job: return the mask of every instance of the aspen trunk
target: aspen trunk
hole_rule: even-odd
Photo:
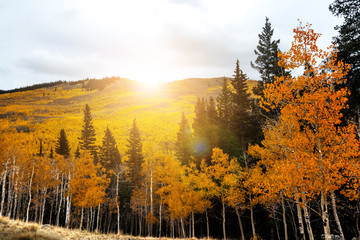
[[[11,191],[14,180],[14,174],[12,174],[12,180],[10,180],[10,176],[9,175],[8,186],[8,198],[7,203],[8,201],[7,214],[6,214],[9,219],[12,211],[13,202],[13,198],[12,191]]]
[[[161,230],[162,232],[162,205],[160,202],[159,209],[159,237],[160,239],[162,235]]]
[[[255,226],[254,221],[253,206],[251,204],[250,202],[250,208],[251,222],[252,229],[253,239],[257,239],[256,238]],[[250,201],[251,201],[251,195],[250,197]]]
[[[289,202],[287,200],[287,203],[289,207],[292,219],[292,223],[295,235],[294,233],[294,235],[296,240],[298,240],[298,237],[297,230],[295,217],[293,211],[293,209]]]
[[[226,219],[225,212],[225,204],[223,199],[222,202],[222,210],[223,226],[223,239],[226,240],[226,232],[225,223]]]
[[[207,208],[205,214],[206,212],[206,216],[207,230],[207,239],[209,239],[209,222],[208,213],[208,209]]]
[[[81,210],[81,214],[80,225],[80,230],[82,230],[83,222],[83,215],[84,209],[82,206]]]
[[[117,234],[120,234],[120,214],[119,197],[119,174],[117,174],[116,177],[116,195],[117,211]]]
[[[281,198],[282,210],[283,220],[284,228],[284,232],[285,240],[288,240],[287,223],[286,220],[286,214],[285,207],[284,198],[283,194],[281,194]]]
[[[308,212],[308,208],[306,202],[306,198],[305,194],[303,194],[302,201],[304,214],[305,222],[307,227],[308,235],[309,233],[309,238],[310,240],[314,240],[314,238],[311,225],[310,220],[310,216]]]
[[[63,175],[61,179],[60,192],[60,198],[57,214],[56,221],[56,225],[59,226],[60,216],[61,209],[63,200]]]
[[[325,240],[331,240],[330,228],[329,223],[328,211],[327,204],[327,198],[323,191],[321,191],[321,213],[323,225],[324,230]]]
[[[195,227],[194,224],[195,226],[194,221],[194,213],[192,210],[192,238],[195,238]]]
[[[7,169],[8,161],[6,161],[4,168],[3,176],[2,181],[2,195],[0,207],[0,218],[3,214],[4,208],[5,197],[6,187],[6,183]]]
[[[18,198],[17,187],[15,187],[14,202],[12,217],[15,219],[16,219],[16,213]]]
[[[277,235],[277,239],[281,240],[279,239],[282,239],[280,237],[279,228],[276,218],[276,213],[275,209],[272,209],[273,213],[273,216],[275,217],[273,217],[275,225]]]
[[[298,197],[296,197],[296,203],[298,219],[299,224],[300,238],[301,240],[305,240],[306,239],[305,236],[303,221],[302,213],[301,208]]]
[[[69,228],[70,223],[71,211],[71,207],[72,197],[69,192],[69,195],[67,197],[66,202],[67,200],[66,209],[65,225],[66,228]]]
[[[31,189],[32,187],[32,183],[34,172],[34,163],[32,167],[32,172],[29,184],[29,199],[27,207],[26,216],[26,222],[28,222],[29,218],[29,214],[30,206],[32,198],[32,193]]]
[[[150,214],[151,212],[152,216],[154,216],[153,201],[153,171],[151,167],[151,172],[150,177],[151,175],[150,184]],[[153,225],[154,224],[150,223],[150,229],[149,233],[151,237],[153,234]]]
[[[96,230],[97,231],[99,231],[99,227],[100,213],[100,202],[98,205],[97,217]]]
[[[66,209],[65,226],[67,228],[69,228],[70,222],[71,212],[71,208],[72,198],[70,188],[71,174],[69,170],[69,174],[68,187],[68,194],[66,200]]]
[[[239,211],[238,207],[237,209],[236,207],[235,209],[238,219],[238,221],[240,229],[241,235],[241,240],[245,240],[243,227],[241,217]]]
[[[40,224],[43,224],[44,215],[45,211],[46,199],[46,195],[47,189],[45,188],[44,192],[42,209]]]
[[[182,234],[183,238],[186,238],[185,227],[184,226],[184,222],[183,218],[180,219],[181,225]]]
[[[338,217],[336,205],[336,201],[334,192],[332,190],[331,195],[331,197],[333,213],[335,218],[336,222],[340,235],[341,240],[345,240],[342,228],[340,221]]]

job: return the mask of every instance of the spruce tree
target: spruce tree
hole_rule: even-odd
[[[231,156],[237,156],[239,149],[239,142],[232,130],[232,123],[233,117],[232,113],[233,109],[233,97],[226,78],[223,79],[222,89],[219,95],[216,100],[217,101],[218,117],[218,125],[219,129],[218,133],[219,139],[219,146],[223,151]]]
[[[199,97],[198,99],[195,106],[195,111],[194,109],[195,115],[194,120],[192,126],[192,127],[194,131],[194,135],[199,136],[203,136],[204,134],[204,127],[206,126],[207,122],[206,104],[204,98],[200,99]]]
[[[121,163],[121,157],[117,147],[115,139],[112,134],[109,128],[108,127],[106,128],[104,137],[102,141],[102,146],[100,147],[99,156],[100,161],[101,165],[107,169],[108,170],[115,170],[117,166]]]
[[[226,78],[224,78],[221,92],[218,96],[216,100],[217,102],[218,116],[218,120],[219,124],[223,130],[230,130],[231,117],[232,113],[232,94],[229,88]]]
[[[60,130],[60,135],[56,144],[55,151],[56,153],[65,157],[66,158],[68,158],[70,155],[70,149],[69,145],[64,128]]]
[[[206,105],[206,111],[208,123],[210,125],[216,125],[217,123],[218,115],[217,113],[215,101],[213,97],[211,96],[210,95],[209,100]]]
[[[93,125],[92,120],[91,110],[88,104],[85,105],[84,114],[84,123],[83,128],[81,131],[81,136],[79,140],[80,149],[89,151],[93,156],[94,157],[96,157],[96,149],[95,142],[96,140],[95,129]]]
[[[175,155],[178,159],[183,165],[189,165],[189,164],[191,157],[191,130],[187,120],[183,111],[182,115],[181,120],[179,124],[180,127],[178,132],[177,133],[177,139],[175,147]]]
[[[360,27],[360,0],[335,0],[329,7],[330,11],[336,16],[340,16],[344,18],[344,23],[340,26],[336,26],[335,29],[339,31],[339,36],[336,37],[334,42],[336,47],[338,51],[337,59],[351,65],[351,69],[346,77],[347,81],[346,86],[350,91],[351,93],[348,97],[349,111],[350,109],[352,115],[358,111],[360,107],[360,33],[359,35]]]
[[[251,104],[250,95],[248,92],[247,80],[248,78],[245,73],[241,70],[239,64],[239,60],[237,60],[236,65],[234,77],[231,82],[233,88],[232,97],[233,107],[231,121],[231,129],[234,133],[238,139],[242,147],[246,147],[248,138],[247,132],[248,134],[248,128],[250,124],[250,116]]]
[[[273,32],[274,31],[272,28],[268,18],[266,17],[265,25],[262,29],[262,31],[259,35],[259,40],[257,48],[254,52],[258,56],[254,63],[251,62],[251,66],[259,72],[262,80],[258,82],[257,86],[253,90],[254,94],[262,96],[265,83],[266,84],[271,83],[275,80],[274,76],[281,76],[285,74],[288,74],[283,67],[278,66],[279,57],[278,56],[279,49],[278,45],[280,42],[280,40],[272,40]]]
[[[144,162],[144,157],[142,151],[142,145],[140,133],[136,123],[136,119],[134,119],[133,122],[130,132],[129,138],[128,141],[128,146],[127,144],[128,149],[126,152],[127,156],[128,154],[127,169],[127,176],[133,189],[140,185],[144,176],[141,175],[142,165]]]
[[[211,148],[207,133],[208,119],[207,120],[206,103],[203,97],[201,100],[199,97],[197,103],[196,101],[195,110],[194,108],[195,115],[194,120],[192,126],[194,133],[193,132],[192,155],[199,161],[203,158],[210,160],[211,152]]]

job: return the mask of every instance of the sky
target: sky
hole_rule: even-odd
[[[150,84],[178,80],[195,77],[232,77],[237,58],[240,62],[240,67],[250,79],[260,80],[258,72],[250,67],[250,62],[256,59],[254,51],[258,43],[258,36],[261,32],[267,15],[274,30],[273,39],[280,39],[280,49],[284,51],[289,50],[293,36],[292,30],[299,24],[298,19],[305,23],[311,23],[316,31],[323,34],[318,43],[321,48],[325,48],[331,44],[332,38],[338,34],[334,27],[342,23],[342,19],[332,15],[328,8],[333,1],[321,0],[156,0],[9,0],[0,0],[0,89],[6,90],[44,82],[51,82],[59,80],[73,81],[88,78],[100,78],[108,76],[118,76]]]

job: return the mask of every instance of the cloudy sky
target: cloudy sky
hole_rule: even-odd
[[[283,52],[289,48],[293,37],[292,29],[298,25],[297,19],[306,22],[312,23],[315,30],[323,34],[318,44],[324,48],[330,44],[333,37],[337,35],[334,26],[342,23],[342,19],[332,15],[328,8],[330,0],[167,0],[4,0],[0,0],[0,89],[10,89],[42,82],[48,82],[60,80],[78,80],[90,77],[119,76],[147,83],[170,81],[193,77],[219,77],[232,75],[236,59],[240,60],[241,69],[252,79],[259,79],[258,73],[250,67],[250,62],[255,60],[254,50],[257,46],[258,36],[265,22],[265,16],[269,17],[274,31],[274,39],[281,39],[280,48]]]

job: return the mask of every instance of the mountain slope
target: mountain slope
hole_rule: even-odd
[[[49,153],[50,149],[55,147],[56,140],[61,129],[65,129],[70,145],[73,154],[77,146],[82,126],[83,111],[85,103],[90,105],[97,136],[97,144],[100,144],[107,126],[111,129],[116,140],[121,154],[125,154],[128,134],[132,120],[136,117],[144,143],[144,150],[149,152],[155,146],[162,148],[172,147],[175,141],[178,125],[182,111],[192,123],[194,105],[197,98],[203,96],[206,100],[210,96],[216,97],[220,93],[223,78],[195,78],[160,84],[153,88],[141,84],[124,78],[117,78],[110,81],[105,80],[89,80],[74,82],[65,82],[48,87],[32,90],[0,94],[0,120],[15,130],[14,134],[20,143],[31,152],[36,153],[39,147],[40,139],[44,145],[45,153]],[[255,85],[256,81],[248,80],[249,88]]]

